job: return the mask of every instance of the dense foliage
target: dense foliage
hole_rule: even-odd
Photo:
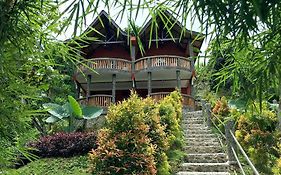
[[[160,102],[157,107],[158,107],[160,117],[162,125],[166,126],[164,130],[167,136],[169,145],[167,152],[168,159],[172,170],[172,172],[176,172],[177,168],[184,157],[183,147],[185,146],[183,132],[180,126],[180,124],[182,117],[182,101],[180,93],[177,91],[175,91],[161,101]]]
[[[8,1],[5,0],[0,2],[0,91],[0,151],[0,166],[6,165],[17,157],[20,153],[26,155],[27,151],[23,148],[27,141],[34,138],[39,134],[32,128],[36,127],[41,133],[45,133],[45,129],[43,125],[42,118],[37,115],[37,110],[42,102],[47,102],[49,98],[61,101],[73,89],[69,83],[71,80],[70,76],[66,75],[73,66],[64,62],[70,57],[68,47],[61,43],[56,42],[52,35],[56,33],[58,23],[55,25],[51,25],[51,21],[58,17],[57,4],[50,1],[39,1],[41,0],[26,1],[22,0],[18,1]],[[66,70],[65,66],[70,66]],[[59,66],[63,62],[65,63]]]
[[[158,104],[154,103],[151,98],[142,99],[133,93],[130,98],[116,105],[111,106],[108,111],[106,128],[99,131],[97,142],[98,147],[91,152],[90,154],[92,173],[97,174],[172,174],[170,164],[172,162],[177,162],[179,157],[169,154],[174,153],[182,147],[180,139],[182,137],[176,138],[174,136],[182,136],[182,132],[180,130],[179,123],[181,116],[178,112],[181,108],[180,97],[179,93],[174,93],[159,104],[160,108],[158,108]],[[169,101],[174,103],[169,103],[172,106],[162,107]],[[177,104],[179,106],[173,106],[173,104]]]
[[[217,116],[211,119],[218,125],[220,130],[224,133],[224,129],[225,123],[229,120],[235,120],[235,135],[237,139],[252,161],[260,173],[265,174],[276,174],[276,175],[280,173],[280,167],[279,165],[281,153],[280,150],[280,134],[277,128],[278,120],[276,111],[272,109],[269,105],[269,103],[264,101],[262,104],[262,110],[259,109],[259,103],[257,102],[251,104],[247,107],[242,108],[238,108],[239,104],[235,106],[233,102],[231,103],[227,101],[226,97],[221,97],[223,98],[217,100],[217,101],[213,107],[212,112]]]
[[[275,113],[268,109],[266,103],[263,103],[263,108],[262,112],[257,111],[259,110],[254,110],[254,112],[245,112],[240,115],[237,122],[237,129],[235,133],[236,137],[246,150],[249,154],[249,155],[253,162],[260,171],[267,174],[272,174],[271,168],[272,168],[276,158],[280,156],[277,151],[278,136],[276,130],[277,122],[277,118]]]

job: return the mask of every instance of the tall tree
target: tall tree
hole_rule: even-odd
[[[0,3],[0,105],[0,167],[16,159],[18,154],[21,153],[28,156],[24,146],[29,137],[35,137],[37,133],[33,129],[33,125],[38,123],[38,111],[40,103],[46,100],[45,96],[48,96],[48,92],[64,80],[64,76],[62,76],[60,70],[55,70],[58,66],[60,61],[59,58],[65,61],[77,58],[74,54],[70,54],[70,49],[64,43],[58,43],[53,36],[58,30],[59,23],[53,23],[51,22],[57,20],[59,15],[58,10],[58,4],[51,1],[32,0],[28,1],[24,0],[2,0]]]

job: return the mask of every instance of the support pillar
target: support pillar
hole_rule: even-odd
[[[190,67],[191,65],[190,69],[192,73],[192,75],[191,79],[193,78],[194,75],[195,77],[194,58],[194,54],[192,42],[192,36],[190,36],[190,38],[188,40],[189,54],[190,58],[189,58],[191,62]],[[193,85],[193,81],[191,80],[191,96],[194,97],[195,95],[195,90]]]
[[[181,92],[181,83],[180,74],[180,70],[177,70],[176,72],[177,86],[178,90],[179,88],[179,92]]]
[[[87,91],[86,96],[88,102],[90,95],[90,87],[92,76],[91,75],[87,75]]]
[[[81,88],[78,82],[75,81],[76,89],[76,99],[79,99],[80,98]]]
[[[115,103],[116,101],[116,74],[113,74],[112,77],[112,102]]]
[[[135,64],[136,52],[137,40],[135,36],[131,36],[130,39],[131,43],[130,41],[130,54],[132,62],[131,69],[131,75],[132,85],[132,89],[135,90],[136,88],[135,73]]]
[[[211,127],[212,127],[212,123],[211,118],[212,117],[211,114],[211,104],[209,103],[205,103],[205,112],[204,112],[206,115],[206,121],[208,126]]]
[[[148,95],[149,97],[152,91],[151,84],[152,79],[152,75],[151,72],[148,72]]]
[[[237,163],[233,151],[234,150],[237,150],[235,141],[234,140],[230,132],[230,130],[233,134],[235,130],[234,126],[234,122],[235,124],[234,120],[231,120],[227,121],[227,122],[225,126],[225,133],[227,145],[227,151],[229,162],[229,164],[233,165]],[[233,150],[232,149],[233,146]]]

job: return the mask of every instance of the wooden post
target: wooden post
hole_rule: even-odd
[[[148,72],[148,95],[149,97],[152,91],[151,84],[152,79],[152,75],[151,72]]]
[[[206,115],[206,108],[205,110],[206,106],[205,107],[206,103],[205,100],[201,100],[202,111],[202,115],[205,119]]]
[[[132,83],[132,87],[135,91],[136,87],[135,76],[135,64],[136,50],[137,40],[135,36],[131,36],[130,39],[130,54],[132,63],[131,66],[131,75]]]
[[[93,76],[89,75],[87,77],[87,94],[86,95],[87,101],[89,101],[90,93],[90,86],[92,77]]]
[[[180,74],[180,70],[176,70],[176,75],[177,83],[177,87],[181,93],[181,81]]]
[[[77,84],[79,83],[75,81],[76,89],[76,99],[79,99],[80,98],[81,88],[79,84]]]
[[[211,115],[211,104],[210,103],[206,103],[205,106],[206,121],[208,126],[211,127],[212,126]]]
[[[192,36],[190,36],[190,38],[188,40],[189,54],[190,58],[189,58],[191,63],[191,67],[190,67],[192,74],[194,71],[194,53],[192,43]],[[191,82],[191,96],[194,97],[195,93],[193,84]]]
[[[235,144],[235,142],[230,132],[230,130],[233,134],[235,129],[234,126],[234,120],[228,120],[225,126],[225,133],[227,145],[227,151],[229,162],[229,164],[233,164],[232,165],[236,164],[236,161],[235,156],[232,149],[232,146],[234,150],[237,150]]]
[[[112,77],[112,102],[115,103],[116,99],[116,74],[113,74]]]
[[[151,57],[147,58],[147,69],[150,70],[151,68],[151,58],[149,58]]]

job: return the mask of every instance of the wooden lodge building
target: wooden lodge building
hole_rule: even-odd
[[[87,59],[86,66],[81,65],[81,71],[77,71],[74,77],[77,87],[77,92],[80,102],[99,106],[106,107],[113,103],[120,101],[129,97],[131,89],[135,89],[138,94],[143,97],[150,96],[156,100],[162,98],[177,88],[180,89],[183,96],[183,104],[194,109],[195,103],[193,96],[192,78],[195,74],[194,67],[194,62],[203,42],[203,38],[195,40],[199,34],[185,29],[182,39],[180,39],[183,26],[174,18],[169,14],[171,25],[169,27],[173,37],[172,39],[160,17],[155,18],[158,25],[157,32],[151,30],[152,20],[148,21],[145,26],[141,29],[138,39],[141,40],[144,52],[142,53],[138,44],[137,37],[133,36],[128,36],[127,32],[123,31],[108,15],[103,10],[90,26],[95,29],[87,33],[88,36],[97,38],[97,39],[81,49],[81,54]],[[152,31],[152,40],[149,47],[149,40]],[[93,68],[98,73],[96,73],[87,67]]]

